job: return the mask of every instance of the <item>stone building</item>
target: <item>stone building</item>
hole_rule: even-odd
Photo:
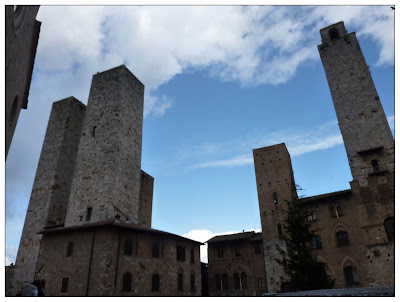
[[[40,6],[17,6],[7,5],[5,9],[5,47],[6,79],[5,91],[6,93],[5,109],[6,143],[5,141],[6,158],[11,143],[21,109],[27,109],[29,91],[36,53],[41,23],[35,20]]]
[[[312,242],[312,246],[318,259],[327,264],[329,275],[335,279],[335,288],[387,285],[394,284],[394,140],[367,65],[364,58],[355,33],[347,34],[343,21],[319,30],[323,41],[318,47],[327,78],[349,162],[353,180],[349,183],[352,189],[304,198],[297,197],[290,157],[285,145],[281,144],[253,150],[257,186],[264,246],[265,267],[269,292],[278,292],[287,280],[283,270],[274,259],[279,257],[278,247],[284,248],[285,244],[281,238],[286,201],[297,200],[308,214],[311,227],[318,231]]]
[[[264,255],[263,244],[261,233],[249,232],[245,232],[236,234],[216,236],[207,241],[208,245],[208,256],[209,296],[259,296],[266,292],[266,278],[264,266]]]
[[[141,156],[144,86],[123,64],[113,69],[94,75],[87,107],[72,97],[54,103],[48,125],[29,204],[15,266],[9,274],[15,277],[10,283],[9,295],[13,295],[25,281],[31,282],[35,279],[46,279],[46,295],[59,296],[182,295],[201,296],[201,276],[200,247],[201,243],[172,234],[151,228],[151,219],[154,178],[141,170]]]

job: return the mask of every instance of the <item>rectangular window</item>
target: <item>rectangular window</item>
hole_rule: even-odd
[[[68,277],[62,279],[61,293],[67,293],[68,289],[69,279]]]
[[[72,256],[73,252],[74,244],[74,242],[68,242],[67,250],[66,255],[66,257],[68,257]]]
[[[156,241],[154,241],[152,247],[152,257],[155,258],[159,258],[159,243]]]
[[[183,290],[183,275],[182,273],[178,273],[178,290],[181,291]]]
[[[124,251],[124,255],[132,255],[132,241],[131,239],[127,239],[125,240]]]
[[[92,207],[88,207],[87,210],[86,221],[90,221],[91,219],[93,209]]]
[[[218,246],[217,251],[218,258],[224,258],[224,252],[223,248],[219,247]]]
[[[191,277],[191,290],[192,292],[195,291],[195,275],[192,274]]]
[[[255,242],[254,245],[254,253],[257,254],[261,254],[261,243],[259,242]]]
[[[235,247],[235,255],[236,257],[240,257],[241,255],[241,251],[240,247]]]
[[[177,246],[177,260],[180,261],[185,261],[185,247],[178,245]]]

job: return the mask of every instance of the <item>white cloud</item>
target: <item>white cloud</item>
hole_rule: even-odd
[[[239,233],[242,231],[229,231],[221,233],[213,233],[212,231],[205,229],[201,229],[203,230],[192,230],[187,233],[182,235],[183,237],[198,241],[203,243],[216,236],[223,235]],[[208,263],[208,256],[207,252],[208,244],[207,244],[200,246],[200,254],[201,262]],[[261,229],[257,229],[251,228],[246,232],[250,231],[261,232]]]
[[[356,31],[360,37],[367,36],[372,38],[380,48],[379,61],[372,63],[376,65],[394,64],[394,21],[393,12],[387,6],[302,6],[298,7],[274,6],[109,6],[73,6],[69,7],[51,6],[41,6],[38,17],[42,22],[42,26],[35,67],[38,72],[38,80],[51,86],[53,90],[68,90],[67,96],[78,94],[84,96],[82,102],[86,103],[87,92],[92,74],[124,63],[146,86],[147,95],[146,102],[147,114],[162,116],[173,104],[154,93],[157,88],[188,68],[209,68],[211,76],[227,81],[233,81],[242,85],[281,84],[292,78],[301,64],[311,60],[319,60],[316,45],[320,42],[319,29],[337,21],[337,15],[341,17],[349,30]],[[164,96],[169,101],[172,96]]]
[[[259,131],[250,133],[245,137],[236,138],[230,141],[223,142],[219,142],[215,144],[208,142],[203,145],[197,145],[192,147],[186,146],[181,147],[179,152],[180,156],[177,158],[187,159],[191,153],[193,158],[207,158],[199,163],[191,166],[191,168],[220,167],[234,167],[253,164],[253,156],[250,150],[284,142],[289,152],[292,157],[315,151],[328,149],[343,143],[343,140],[338,127],[337,121],[331,121],[314,128],[305,130],[300,128],[282,130],[274,132]],[[215,157],[219,157],[223,156],[223,159],[215,159]]]
[[[14,262],[15,265],[15,262],[17,254],[17,250],[14,246],[8,245],[6,246],[5,263],[6,261],[5,265],[7,266]]]

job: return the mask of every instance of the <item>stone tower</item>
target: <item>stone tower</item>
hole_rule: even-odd
[[[37,234],[46,226],[60,225],[64,223],[71,184],[75,163],[86,107],[80,102],[71,96],[70,98],[60,101],[54,103],[52,109],[43,145],[29,203],[16,261],[15,272],[15,278],[20,283],[24,281],[32,282],[34,278],[36,269],[36,265],[40,247],[41,235]],[[16,284],[16,289],[19,290],[22,284]]]
[[[77,158],[77,162],[72,184],[65,226],[76,225],[88,221],[93,222],[118,217],[122,220],[138,223],[141,168],[141,155],[144,85],[123,65],[110,70],[94,75],[92,82]]]
[[[38,42],[41,23],[35,19],[40,6],[28,5],[20,5],[16,6],[10,5],[5,6],[5,36],[6,41],[5,46],[6,78],[5,93],[6,91],[5,104],[5,117],[6,121],[5,126],[6,140],[5,144],[6,156],[7,157],[10,146],[18,120],[21,109],[27,109],[28,99],[37,46]]]
[[[324,67],[345,146],[353,179],[359,181],[360,186],[364,187],[368,185],[367,179],[371,173],[386,170],[394,173],[394,141],[384,112],[367,64],[361,50],[355,33],[347,34],[343,21],[319,30],[323,42],[318,47],[321,59]]]
[[[285,242],[280,238],[283,231],[283,221],[285,218],[285,211],[287,208],[286,201],[290,201],[297,200],[297,196],[290,156],[284,143],[280,144],[253,150],[256,179],[261,220],[264,249],[265,265],[268,289],[268,292],[277,292],[281,290],[281,286],[285,277],[281,267],[275,259],[281,257],[277,248],[285,248]]]

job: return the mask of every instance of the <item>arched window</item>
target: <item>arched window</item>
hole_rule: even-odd
[[[152,257],[155,258],[159,258],[159,245],[158,241],[154,241],[152,247]]]
[[[222,283],[221,276],[218,274],[217,273],[215,277],[216,285],[216,290],[217,290],[221,291],[222,289]]]
[[[228,278],[227,274],[223,274],[222,277],[222,290],[228,290]]]
[[[123,285],[122,290],[123,292],[127,292],[131,291],[131,280],[132,278],[130,273],[125,273],[123,276]]]
[[[393,217],[389,217],[391,218],[387,218],[384,222],[384,225],[387,237],[389,242],[394,242],[395,236],[395,230],[394,219]]]
[[[158,274],[154,274],[152,277],[152,291],[159,291],[159,280],[160,282],[159,276]]]
[[[311,244],[312,250],[317,250],[322,249],[322,244],[321,237],[317,235],[314,235],[311,241]]]
[[[191,258],[190,262],[193,263],[195,262],[194,257],[194,250],[192,247],[190,253],[191,254]]]
[[[339,35],[338,31],[336,27],[334,27],[329,30],[329,35],[331,39],[331,40],[335,39],[339,37]]]
[[[124,249],[124,255],[132,255],[132,241],[131,239],[127,239],[125,240]]]
[[[273,192],[273,198],[274,204],[277,204],[278,202],[277,193],[275,192]]]
[[[339,247],[348,246],[350,245],[348,235],[348,233],[344,231],[340,231],[336,233],[337,243]]]
[[[183,273],[182,269],[179,269],[178,274],[178,291],[183,291]]]
[[[308,212],[307,221],[311,222],[316,220],[316,215],[314,211],[311,211],[309,214]]]
[[[246,273],[243,272],[241,275],[241,283],[242,289],[247,289],[247,277]]]
[[[239,290],[241,289],[240,278],[238,273],[235,273],[234,276],[234,288],[235,290]]]
[[[345,278],[346,276],[346,281],[347,285],[351,286],[352,285],[357,285],[360,283],[356,268],[352,266],[347,266],[349,267],[344,268]]]
[[[282,227],[280,223],[277,224],[278,236],[280,238],[282,238],[283,234],[282,231]]]

